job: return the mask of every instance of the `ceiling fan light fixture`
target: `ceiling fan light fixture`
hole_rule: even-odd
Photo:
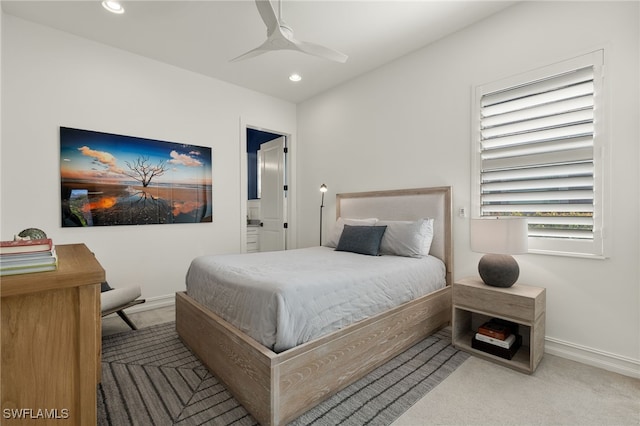
[[[107,10],[110,12],[117,14],[123,14],[125,10],[119,1],[111,0],[106,0],[102,1],[102,6]]]
[[[302,77],[298,74],[296,73],[294,73],[289,76],[289,80],[293,82],[297,82],[301,81]]]

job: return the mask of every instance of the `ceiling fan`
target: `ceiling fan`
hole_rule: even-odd
[[[231,60],[232,62],[250,58],[270,51],[281,50],[293,50],[341,63],[347,62],[348,56],[342,53],[326,47],[312,43],[296,40],[293,35],[293,30],[286,24],[282,18],[282,0],[278,1],[278,17],[270,0],[255,0],[256,5],[261,17],[267,28],[267,40],[261,45]]]

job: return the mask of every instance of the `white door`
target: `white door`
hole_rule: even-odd
[[[260,239],[260,251],[277,251],[286,249],[286,230],[285,226],[286,218],[285,165],[285,149],[286,141],[284,136],[262,144],[258,153],[260,176],[260,212],[261,216]]]

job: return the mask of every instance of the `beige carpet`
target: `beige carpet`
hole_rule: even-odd
[[[534,374],[529,376],[472,356],[439,385],[394,422],[392,426],[435,425],[574,425],[613,426],[640,425],[640,380],[624,376],[551,355],[545,354],[543,360]]]

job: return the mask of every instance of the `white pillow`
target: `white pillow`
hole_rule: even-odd
[[[381,220],[376,223],[377,226],[387,226],[386,232],[383,236],[380,247],[380,254],[403,256],[406,257],[423,257],[428,256],[433,238],[433,219],[421,219],[416,221],[395,221]]]
[[[324,245],[327,247],[337,247],[339,241],[343,231],[345,224],[353,226],[372,226],[376,224],[378,218],[354,219],[348,218],[344,219],[340,217],[337,220],[333,228],[331,235],[329,239]]]

